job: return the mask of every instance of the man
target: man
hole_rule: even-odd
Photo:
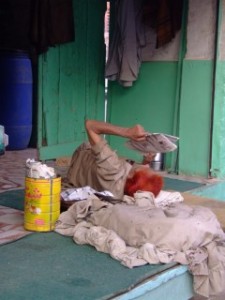
[[[119,157],[116,152],[111,149],[104,138],[103,139],[102,134],[108,134],[115,135],[138,141],[143,141],[146,137],[146,133],[144,129],[141,125],[134,125],[136,126],[126,128],[117,126],[109,123],[93,120],[86,120],[85,125],[89,141],[89,143],[84,143],[79,147],[76,150],[73,155],[67,176],[69,183],[76,187],[89,186],[98,191],[108,190],[117,198],[122,198],[124,194],[132,196],[138,190],[151,191],[156,196],[158,195],[163,185],[162,177],[156,174],[151,171],[148,164],[143,165],[137,164],[132,165],[123,158]]]

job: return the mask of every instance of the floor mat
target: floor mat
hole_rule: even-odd
[[[25,300],[36,299],[58,300],[67,299],[91,300],[98,299],[108,299],[112,296],[120,292],[126,291],[148,278],[168,269],[177,264],[146,265],[138,268],[128,269],[112,258],[107,254],[96,251],[93,247],[86,245],[76,245],[73,241],[71,237],[65,237],[53,232],[41,233],[37,232],[23,239],[19,240],[15,243],[4,245],[0,248],[0,255],[1,259],[0,266],[1,270],[0,275],[0,285],[1,295],[4,295],[4,299],[11,300],[17,300],[21,299]]]
[[[22,211],[0,205],[0,245],[1,245],[15,241],[21,238],[30,234],[31,232],[26,231],[23,226],[24,220],[24,215]]]
[[[6,206],[12,208],[20,210],[24,210],[24,189],[16,189],[18,190],[14,190],[3,192],[0,193],[0,205]]]
[[[189,191],[200,187],[206,185],[203,183],[201,183],[189,181],[177,179],[172,178],[164,177],[164,185],[163,189],[166,190],[172,190],[182,192]]]

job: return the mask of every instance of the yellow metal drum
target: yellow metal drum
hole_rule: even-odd
[[[24,215],[24,228],[31,231],[39,231],[41,232],[46,231],[50,231],[54,230],[56,222],[60,214],[60,204],[61,182],[61,176],[53,179],[37,179],[26,177],[25,180],[25,192]]]

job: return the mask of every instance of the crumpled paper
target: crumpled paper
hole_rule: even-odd
[[[56,176],[54,168],[47,166],[47,165],[35,160],[36,159],[30,159],[30,158],[26,160],[26,176],[31,178],[35,178],[38,179],[38,178],[42,179],[46,179],[55,178]]]
[[[70,188],[66,190],[61,192],[61,197],[62,197],[64,201],[72,201],[76,200],[78,201],[82,200],[86,200],[89,196],[94,194],[97,193],[100,195],[110,196],[113,197],[113,195],[111,192],[107,191],[98,192],[94,189],[89,186],[83,186],[85,187],[77,188]]]

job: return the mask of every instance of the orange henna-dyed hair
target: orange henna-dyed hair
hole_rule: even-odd
[[[125,184],[124,191],[125,195],[133,196],[135,192],[139,190],[144,191],[148,191],[153,193],[155,197],[158,195],[163,186],[163,180],[162,176],[156,174],[151,171],[146,169],[141,169],[143,170],[138,170],[134,172],[134,175],[130,178],[128,177],[126,182]]]

